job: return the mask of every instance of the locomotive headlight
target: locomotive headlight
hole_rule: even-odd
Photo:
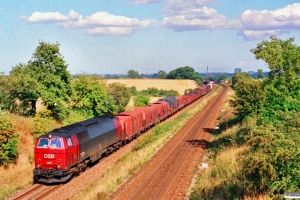
[[[61,166],[59,165],[58,164],[57,169],[61,169]]]
[[[37,165],[36,168],[41,168],[41,166],[39,165]]]

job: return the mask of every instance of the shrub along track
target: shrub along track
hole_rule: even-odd
[[[193,175],[197,169],[197,165],[204,156],[205,150],[212,138],[209,132],[215,127],[221,108],[224,103],[227,92],[227,88],[223,87],[221,92],[212,100],[198,113],[162,148],[158,151],[150,162],[146,164],[126,182],[122,184],[118,191],[114,194],[113,199],[183,199],[186,195],[188,189],[191,184]]]

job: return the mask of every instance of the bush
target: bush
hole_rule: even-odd
[[[143,95],[139,95],[139,96],[134,97],[134,106],[147,106],[145,105],[149,104],[149,99],[148,97]]]
[[[132,95],[136,95],[137,94],[137,90],[135,86],[132,86],[130,89],[130,91]]]
[[[249,192],[256,191],[261,194],[268,193],[271,197],[280,198],[285,192],[300,191],[300,172],[299,168],[300,158],[300,150],[298,147],[300,142],[299,135],[297,138],[291,134],[282,133],[278,127],[274,127],[271,123],[267,125],[260,126],[251,131],[251,135],[249,137],[248,145],[251,146],[250,150],[244,158],[244,162],[243,173],[247,178],[249,180],[247,188]]]
[[[55,120],[52,119],[51,115],[51,111],[47,110],[43,110],[36,114],[35,118],[34,119],[35,124],[34,137],[35,139],[44,134],[56,128],[56,124]]]
[[[146,90],[142,90],[142,91],[138,93],[142,95],[156,96],[154,97],[163,96],[177,96],[180,94],[176,91],[172,90],[162,90],[164,89],[159,90],[158,88],[151,87]]]
[[[15,126],[8,120],[7,116],[0,116],[0,165],[2,165],[7,166],[10,162],[14,162],[16,158],[18,153],[17,148],[18,150],[18,144],[19,142],[18,135],[16,132]]]

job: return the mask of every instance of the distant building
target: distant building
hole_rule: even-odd
[[[242,69],[240,68],[235,68],[234,71],[236,73],[241,73],[242,71]]]
[[[252,71],[248,71],[249,75],[253,75],[257,73],[258,72]]]

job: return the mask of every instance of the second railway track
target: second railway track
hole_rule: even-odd
[[[163,159],[155,163],[155,167],[154,165],[148,174],[148,175],[143,174],[144,178],[142,180],[135,184],[134,189],[129,186],[125,187],[128,189],[124,194],[123,199],[173,199],[175,198],[170,196],[170,193],[174,193],[174,189],[170,189],[177,183],[176,179],[178,175],[177,171],[181,165],[182,162],[188,162],[187,157],[188,154],[194,154],[190,150],[196,145],[200,144],[201,142],[205,144],[210,141],[201,141],[201,136],[206,128],[210,128],[207,125],[212,116],[214,115],[214,117],[219,114],[221,104],[227,92],[227,88],[223,87],[222,91],[211,101],[207,104],[203,110],[193,117],[189,123],[175,136],[180,138],[174,143],[168,145],[170,145],[169,151],[163,152],[164,154]],[[160,151],[164,151],[163,149]]]

